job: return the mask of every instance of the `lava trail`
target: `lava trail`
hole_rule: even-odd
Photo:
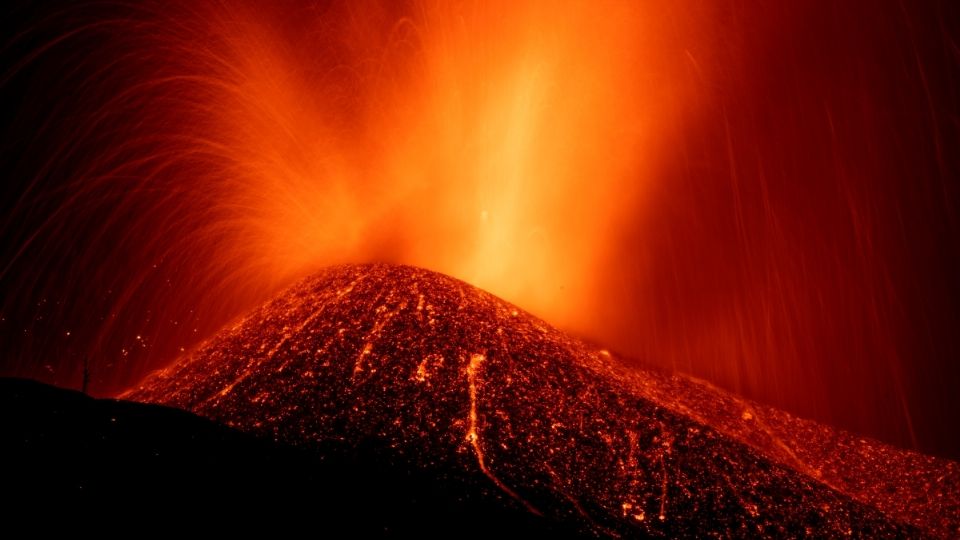
[[[309,447],[329,441],[360,447],[379,446],[393,463],[439,472],[495,500],[527,510],[578,532],[606,536],[876,536],[957,536],[960,474],[957,464],[862,439],[743,400],[694,379],[623,367],[612,353],[597,350],[488,293],[445,275],[405,265],[336,266],[304,281],[219,334],[169,368],[153,374],[124,397],[183,408],[249,432]]]

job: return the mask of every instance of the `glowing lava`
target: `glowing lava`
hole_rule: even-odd
[[[959,532],[960,470],[956,464],[861,439],[754,404],[689,378],[624,369],[610,352],[595,350],[488,293],[440,274],[401,265],[337,266],[304,281],[212,339],[171,367],[151,376],[125,397],[184,408],[247,431],[306,446],[329,441],[383,448],[395,462],[436,470],[469,483],[488,496],[519,506],[578,531],[602,535],[699,536],[954,536]]]

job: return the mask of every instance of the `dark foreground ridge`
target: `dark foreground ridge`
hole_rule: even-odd
[[[957,464],[891,448],[751,403],[689,378],[626,369],[606,351],[596,351],[500,299],[457,280],[424,270],[399,265],[339,266],[304,281],[168,369],[151,376],[125,397],[181,408],[265,438],[303,447],[342,446],[348,453],[374,447],[384,470],[419,471],[451,487],[455,499],[521,512],[545,527],[589,535],[677,537],[732,536],[740,537],[957,536],[960,481]],[[373,491],[357,510],[375,519],[385,503]],[[464,521],[465,531],[483,525]]]
[[[21,379],[0,378],[0,446],[4,460],[0,491],[0,514],[6,531],[30,531],[30,536],[43,536],[42,530],[70,530],[73,537],[85,532],[94,537],[122,532],[124,536],[152,535],[160,532],[215,531],[220,535],[265,530],[293,537],[308,531],[336,537],[335,530],[356,538],[388,536],[463,536],[463,523],[474,523],[465,536],[490,536],[516,533],[531,537],[553,537],[564,533],[549,522],[491,501],[464,498],[465,486],[447,482],[430,472],[386,464],[378,448],[326,444],[322,449],[293,447],[250,435],[178,409],[119,400],[91,398],[83,394]]]

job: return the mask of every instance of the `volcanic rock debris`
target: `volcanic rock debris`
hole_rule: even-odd
[[[124,397],[179,407],[244,430],[302,446],[326,442],[382,446],[397,463],[433,470],[464,480],[488,497],[496,497],[584,534],[601,536],[902,537],[931,536],[956,537],[960,532],[960,471],[957,464],[866,440],[744,400],[693,378],[624,366],[610,351],[599,351],[486,292],[444,275],[412,267],[379,264],[333,267],[303,281],[168,368],[152,375]]]

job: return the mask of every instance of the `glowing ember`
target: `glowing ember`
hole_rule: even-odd
[[[354,445],[379,445],[400,463],[443,469],[480,487],[492,496],[584,532],[606,535],[727,536],[918,536],[924,534],[954,536],[959,532],[960,470],[956,464],[864,440],[746,401],[689,378],[623,369],[610,351],[596,351],[496,297],[454,279],[428,271],[402,266],[337,266],[303,282],[214,338],[172,367],[153,375],[126,397],[181,407],[248,431],[307,446],[334,439]]]

